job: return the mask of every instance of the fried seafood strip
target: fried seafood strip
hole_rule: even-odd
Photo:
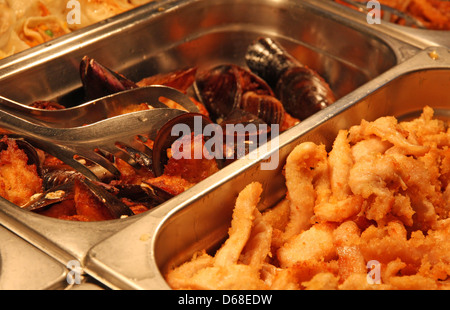
[[[229,237],[214,256],[203,252],[185,264],[173,269],[166,275],[169,284],[174,288],[214,289],[221,288],[250,289],[254,288],[281,289],[450,289],[450,133],[449,124],[433,117],[434,111],[429,107],[425,107],[420,117],[410,121],[398,122],[394,117],[383,117],[371,122],[363,120],[360,124],[339,132],[330,151],[326,151],[325,146],[307,142],[298,145],[288,156],[285,168],[287,195],[276,206],[260,214],[256,206],[262,189],[258,183],[252,183],[241,192],[235,206]]]
[[[0,196],[19,206],[24,205],[31,197],[31,196],[42,191],[42,180],[38,174],[36,164],[28,164],[28,156],[24,151],[20,149],[15,141],[7,139],[5,135],[0,141],[0,143],[6,144],[6,148],[0,152]]]
[[[315,185],[315,180],[326,172],[327,168],[326,158],[327,154],[324,146],[318,146],[313,143],[307,142],[296,147],[288,158],[285,166],[286,184],[288,192],[287,197],[290,204],[290,219],[284,232],[284,239],[287,240],[301,232],[310,226],[310,220],[313,215],[316,196]]]
[[[257,207],[263,187],[258,183],[251,183],[241,192],[237,198],[228,239],[213,257],[205,253],[195,255],[192,260],[167,273],[167,281],[173,288],[180,289],[266,289],[267,287],[260,275],[262,268],[270,250],[271,228],[264,220]]]

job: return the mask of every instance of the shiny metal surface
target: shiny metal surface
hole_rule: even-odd
[[[264,190],[261,200],[261,209],[269,207],[285,195],[284,179],[281,171],[287,156],[295,146],[304,141],[311,141],[324,144],[330,148],[338,131],[360,123],[361,119],[372,120],[385,115],[392,115],[401,119],[419,115],[425,105],[435,108],[436,116],[450,119],[450,96],[446,90],[450,76],[450,52],[445,48],[427,49],[404,63],[381,75],[339,101],[334,105],[318,113],[281,136],[278,153],[280,162],[277,169],[268,171],[260,168],[264,153],[259,159],[239,161],[212,176],[211,182],[199,184],[191,195],[181,195],[172,201],[94,247],[89,253],[87,267],[101,274],[118,288],[153,289],[169,289],[162,275],[166,269],[190,259],[194,252],[204,249],[208,250],[217,248],[226,236],[231,220],[232,211],[237,194],[249,183],[255,181],[261,182]],[[125,246],[128,252],[118,254]],[[439,54],[439,58],[429,56]]]
[[[2,110],[34,123],[49,127],[60,128],[77,127],[96,122],[121,114],[124,109],[128,108],[132,108],[142,103],[145,103],[154,108],[167,108],[167,105],[161,102],[161,98],[170,99],[178,103],[188,111],[199,113],[198,107],[185,95],[169,87],[158,85],[141,87],[123,91],[71,107],[65,109],[51,110],[36,108],[0,96],[0,106]]]
[[[67,285],[66,278],[67,270],[64,266],[46,254],[17,236],[0,225],[0,290],[13,290],[18,289],[23,290],[64,289]]]
[[[97,153],[96,149],[107,152],[126,161],[131,157],[126,151],[117,147],[117,143],[134,149],[144,156],[152,157],[151,149],[145,147],[143,143],[136,141],[136,136],[143,133],[148,133],[151,138],[155,138],[158,130],[168,121],[187,112],[179,109],[172,109],[167,107],[133,112],[105,119],[88,125],[69,128],[52,128],[33,123],[0,109],[0,127],[10,130],[15,133],[19,134],[36,147],[54,156],[92,180],[98,180],[102,179],[87,165],[75,159],[76,155],[97,164],[103,168],[102,174],[120,175],[119,171],[112,162]],[[132,214],[119,214],[123,216]]]
[[[69,34],[46,45],[20,53],[0,62],[0,95],[27,104],[35,100],[54,99],[70,107],[81,103],[81,82],[78,75],[78,65],[83,56],[88,55],[135,81],[147,76],[188,66],[204,67],[226,62],[244,64],[244,54],[248,44],[262,34],[278,39],[293,55],[326,78],[339,99],[336,104],[280,136],[281,151],[273,151],[283,160],[295,141],[299,141],[307,133],[316,140],[330,138],[334,130],[310,131],[325,122],[332,126],[344,126],[364,115],[361,107],[356,109],[360,114],[346,114],[350,119],[335,117],[357,101],[412,67],[429,63],[413,58],[424,43],[409,38],[402,40],[361,23],[349,14],[329,8],[320,1],[306,0],[171,0],[155,2],[80,31]],[[0,223],[65,266],[69,260],[78,260],[82,265],[84,272],[112,288],[167,288],[158,268],[177,256],[181,260],[185,258],[180,252],[190,253],[193,248],[213,245],[222,239],[227,228],[234,197],[249,180],[258,179],[265,185],[264,207],[269,207],[285,193],[281,174],[257,170],[259,159],[241,159],[161,206],[143,214],[119,220],[86,223],[57,220],[26,211],[0,198]],[[443,57],[433,64],[441,64]]]

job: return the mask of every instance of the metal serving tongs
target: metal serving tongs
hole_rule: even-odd
[[[122,114],[125,109],[145,103],[154,108],[167,108],[167,105],[161,102],[161,97],[174,101],[190,112],[199,113],[198,107],[188,97],[177,90],[170,87],[159,85],[152,85],[123,91],[84,103],[77,106],[59,110],[48,110],[36,108],[0,96],[0,108],[4,111],[37,124],[48,127],[68,128],[81,126]]]
[[[380,8],[384,13],[382,19],[389,22],[391,19],[392,15],[397,16],[405,21],[405,26],[415,26],[421,29],[427,29],[423,24],[423,23],[414,17],[406,13],[384,4],[380,4]],[[356,8],[360,11],[366,14],[370,13],[371,9],[367,7],[367,3],[370,1],[368,1],[340,0]]]
[[[105,172],[115,176],[119,176],[119,171],[109,159],[101,154],[111,155],[122,159],[128,162],[133,161],[137,152],[139,160],[151,160],[152,154],[150,149],[138,139],[139,135],[147,134],[151,139],[155,137],[159,129],[167,122],[175,117],[188,112],[183,110],[166,107],[157,108],[114,116],[84,125],[68,128],[48,127],[18,116],[17,110],[12,112],[0,107],[0,127],[11,131],[15,134],[23,136],[29,143],[61,160],[91,180],[100,180],[99,176],[87,166],[85,162],[94,163],[104,168]],[[187,96],[173,89],[162,87],[151,87],[155,98],[166,97],[179,103],[180,99],[186,101]],[[101,99],[94,102],[101,102],[105,99]],[[97,103],[90,103],[91,106]]]

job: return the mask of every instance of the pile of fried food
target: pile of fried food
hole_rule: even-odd
[[[420,117],[413,120],[400,122],[394,117],[382,117],[372,122],[363,120],[360,124],[339,132],[329,153],[323,146],[310,142],[301,143],[288,156],[284,170],[288,192],[284,200],[271,209],[260,212],[257,207],[263,187],[256,182],[250,184],[238,195],[228,238],[213,256],[204,251],[194,254],[192,260],[168,271],[165,278],[173,289],[314,289],[449,289],[450,261],[450,130],[448,122],[435,118],[433,108],[425,107]]]
[[[379,3],[389,6],[414,17],[420,21],[427,29],[434,30],[450,30],[450,1],[434,0],[378,0]],[[404,24],[404,20],[398,17],[392,17],[392,22],[399,24]],[[335,1],[345,5],[344,1],[337,0]]]

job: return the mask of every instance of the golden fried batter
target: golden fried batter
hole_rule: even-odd
[[[19,148],[14,140],[9,139],[5,136],[0,142],[6,144],[6,149],[0,152],[0,196],[19,206],[24,204],[36,193],[42,192],[42,180],[38,174],[36,165],[32,165],[28,164],[28,158],[25,152]]]
[[[323,145],[306,142],[297,146],[288,157],[285,168],[286,183],[288,191],[285,198],[273,208],[261,214],[256,209],[262,185],[253,182],[243,190],[237,200],[228,239],[214,256],[204,252],[183,265],[169,271],[166,275],[169,285],[176,289],[368,289],[449,289],[450,263],[450,132],[448,123],[433,118],[433,109],[425,107],[420,117],[409,122],[398,122],[394,117],[383,117],[371,122],[363,120],[360,125],[339,132],[331,151],[327,153]]]

